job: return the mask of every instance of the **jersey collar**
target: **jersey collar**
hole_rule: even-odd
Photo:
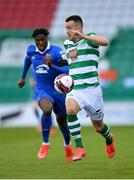
[[[50,49],[50,44],[49,40],[46,48],[45,51],[40,51],[36,45],[36,50],[34,51],[41,53],[39,54],[44,54],[46,51]]]

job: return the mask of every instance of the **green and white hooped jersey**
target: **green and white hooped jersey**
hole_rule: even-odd
[[[64,46],[66,50],[66,54],[69,65],[69,73],[72,77],[74,80],[74,89],[80,89],[99,85],[98,76],[98,69],[99,51],[99,47],[91,41],[83,39],[78,40],[80,41],[74,42],[69,40],[65,40],[64,45]],[[72,49],[76,49],[77,51],[77,58],[73,59],[72,59],[68,57],[69,51],[74,50]],[[95,33],[91,33],[87,35],[91,35]]]

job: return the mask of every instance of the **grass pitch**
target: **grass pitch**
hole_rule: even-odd
[[[121,179],[128,178],[126,179],[134,178],[134,139],[133,141],[134,133],[134,126],[130,127],[112,127],[112,131],[116,139],[116,156],[112,159],[108,159],[106,156],[104,139],[98,134],[94,132],[93,128],[89,127],[86,128],[82,127],[82,131],[83,139],[87,152],[87,156],[83,160],[71,163],[71,164],[66,163],[64,150],[63,145],[63,139],[58,129],[57,128],[55,136],[51,137],[51,148],[47,158],[43,160],[38,160],[37,155],[41,142],[41,134],[36,132],[34,128],[1,128],[0,131],[0,178],[3,179],[11,178],[13,179],[17,178],[48,179],[102,179]]]

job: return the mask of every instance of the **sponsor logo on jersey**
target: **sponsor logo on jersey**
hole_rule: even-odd
[[[36,73],[43,74],[44,74],[48,73],[49,67],[47,65],[43,64],[36,67]]]

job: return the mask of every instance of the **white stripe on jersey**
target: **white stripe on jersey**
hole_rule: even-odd
[[[87,67],[82,67],[70,69],[69,75],[70,74],[71,75],[78,74],[89,73],[90,72],[97,71],[96,66],[85,66]]]
[[[74,83],[75,85],[84,84],[85,83],[92,84],[96,82],[98,82],[98,77],[91,77],[93,78],[88,78],[79,80],[75,80]]]

